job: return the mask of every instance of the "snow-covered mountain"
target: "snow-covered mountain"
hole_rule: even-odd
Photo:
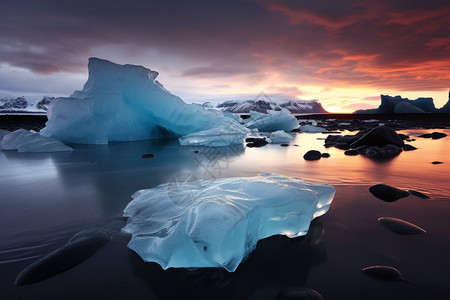
[[[295,114],[302,113],[327,113],[320,103],[315,100],[306,101],[304,100],[290,100],[278,103],[273,101],[261,100],[229,100],[224,102],[217,105],[216,108],[221,110],[233,113],[249,113],[250,111],[254,111],[262,113],[267,113],[268,110],[274,110],[278,111],[284,108]]]
[[[0,112],[46,112],[48,108],[49,103],[55,99],[55,97],[43,96],[33,96],[27,97],[23,96],[17,97],[0,96]]]

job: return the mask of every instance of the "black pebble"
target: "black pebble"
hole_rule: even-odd
[[[395,268],[394,267],[386,266],[368,266],[370,267],[363,268],[362,271],[365,275],[378,279],[389,281],[398,281],[403,280],[402,274]]]
[[[304,154],[303,158],[306,160],[312,161],[313,160],[319,160],[321,157],[321,153],[319,151],[315,150],[309,150],[308,152]]]
[[[389,217],[382,217],[378,219],[378,223],[382,225],[388,229],[398,234],[403,235],[423,234],[427,232],[426,231],[420,227],[416,225],[406,221],[400,219]]]
[[[141,158],[154,158],[154,154],[148,153],[141,155]]]
[[[369,190],[374,196],[380,199],[388,202],[392,202],[404,197],[406,197],[410,194],[408,192],[385,184],[378,184],[370,187]]]

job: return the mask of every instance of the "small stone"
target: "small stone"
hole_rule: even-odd
[[[326,158],[330,157],[330,154],[328,153],[322,153],[321,156],[322,158]]]
[[[319,151],[315,150],[309,150],[308,152],[304,154],[303,158],[306,160],[312,161],[313,160],[319,160],[321,157],[321,153]]]
[[[359,152],[355,149],[349,149],[351,150],[347,150],[343,153],[346,155],[350,156],[354,156],[359,155]]]
[[[384,184],[378,184],[370,187],[369,190],[374,196],[378,198],[387,202],[393,202],[401,198],[409,196],[409,192]]]
[[[289,145],[290,144],[282,143],[284,144],[280,144],[280,146],[284,147],[288,147]]]
[[[403,235],[423,234],[427,232],[426,231],[420,227],[414,224],[397,218],[387,217],[382,217],[378,219],[378,223],[382,225],[388,229],[398,234]]]
[[[433,161],[432,164],[438,165],[436,164],[441,164],[444,162],[438,161]]]
[[[148,153],[141,155],[141,158],[154,158],[154,154]]]
[[[404,151],[409,151],[416,150],[417,148],[409,144],[406,144],[402,147]]]
[[[388,266],[372,266],[364,268],[363,267],[362,271],[365,275],[378,279],[389,281],[398,281],[403,280],[403,276],[402,275],[396,268]]]
[[[447,134],[438,132],[434,132],[431,134],[431,138],[434,139],[438,139],[443,138],[447,136]]]

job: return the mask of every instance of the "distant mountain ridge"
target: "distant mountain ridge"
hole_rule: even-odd
[[[262,113],[266,113],[270,110],[274,110],[278,111],[284,108],[288,110],[292,113],[328,113],[322,106],[320,103],[315,100],[289,100],[279,103],[273,101],[267,100],[230,100],[217,104],[215,108],[224,111],[234,113],[249,113],[250,111],[254,111]],[[204,107],[211,107],[211,103],[207,102],[204,105]]]
[[[0,96],[0,112],[46,112],[51,101],[55,100],[55,97],[44,96],[42,97],[32,97],[28,98],[24,96],[16,97],[10,97]]]
[[[387,95],[381,95],[381,103],[378,108],[372,109],[358,110],[353,113],[358,114],[400,114],[423,113],[450,113],[450,90],[449,93],[449,100],[442,108],[438,109],[436,108],[432,97],[423,97],[412,100],[407,98],[403,98],[398,95],[394,97]]]

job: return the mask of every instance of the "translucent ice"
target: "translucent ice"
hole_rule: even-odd
[[[299,128],[300,131],[303,132],[313,133],[326,132],[327,130],[327,129],[320,127],[315,126],[306,124],[307,125],[301,125]]]
[[[56,152],[69,151],[74,150],[57,140],[43,136],[36,132],[30,131],[23,129],[19,129],[4,136],[0,143],[0,147],[4,150],[18,150],[18,152]]]
[[[246,127],[251,128],[256,128],[260,131],[264,131],[268,132],[280,130],[286,131],[290,131],[296,128],[298,128],[299,124],[296,118],[290,114],[290,113],[287,109],[283,109],[279,111],[272,110],[268,110],[268,114],[257,113],[251,112],[249,121],[245,125]]]
[[[270,143],[275,144],[289,143],[293,138],[293,136],[292,135],[281,130],[280,130],[273,132],[269,135]]]
[[[189,182],[174,182],[160,185],[154,188],[136,192],[124,211],[124,216],[128,218],[128,222],[123,231],[133,234],[128,247],[136,252],[146,261],[156,262],[164,268],[177,267],[191,268],[204,267],[221,267],[233,272],[242,260],[255,248],[258,240],[274,235],[280,234],[292,237],[305,235],[309,228],[311,220],[326,213],[334,196],[335,190],[331,185],[309,183],[298,178],[287,177],[275,174],[262,174],[254,177],[227,178]]]
[[[59,98],[50,104],[47,114],[49,119],[41,133],[46,136],[55,138],[64,142],[99,144],[105,144],[112,141],[128,141],[141,140],[169,136],[178,137],[201,131],[212,129],[229,122],[230,118],[225,117],[221,111],[208,110],[197,104],[187,104],[164,88],[156,79],[158,73],[142,66],[130,65],[119,65],[106,60],[95,58],[89,58],[89,78],[81,91],[75,91],[69,98]],[[233,130],[243,126],[237,124],[227,130]]]
[[[250,130],[244,127],[239,125],[231,119],[228,121],[226,121],[218,127],[202,131],[189,134],[179,138],[180,145],[213,146],[215,147],[220,146],[227,146],[235,144],[241,144],[245,138],[250,132]]]

